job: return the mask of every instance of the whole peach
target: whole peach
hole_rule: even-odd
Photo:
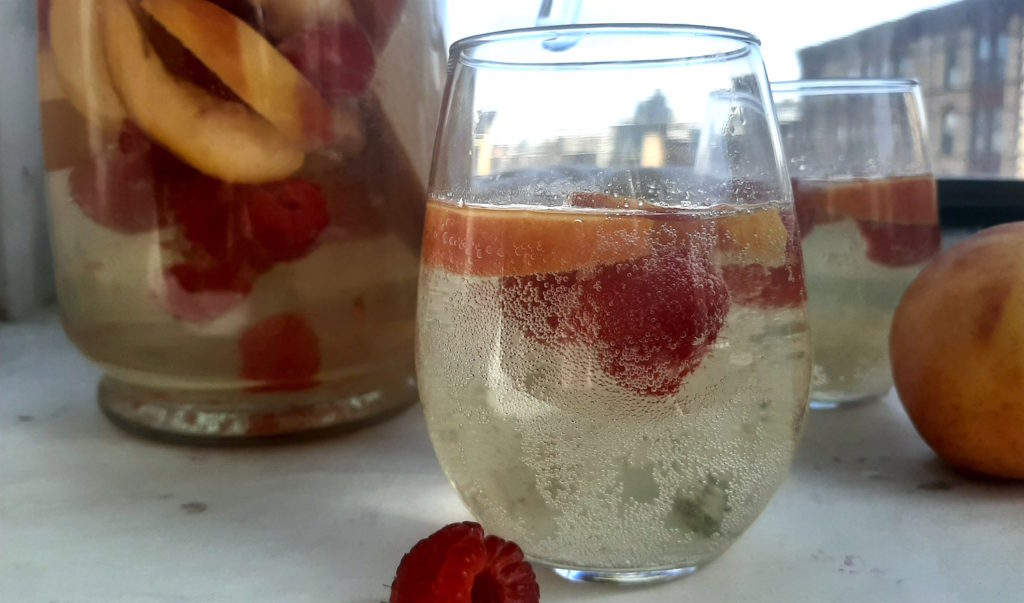
[[[916,278],[904,295],[896,311],[890,337],[890,350],[895,387],[915,428],[937,454],[952,465],[970,471],[1007,478],[1024,478],[1024,221],[983,230],[936,257]]]

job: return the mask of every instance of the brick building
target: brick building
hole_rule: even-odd
[[[921,85],[928,123],[928,134],[934,169],[940,175],[976,175],[1024,178],[1024,64],[1022,60],[1024,33],[1024,0],[962,0],[956,3],[918,13],[798,51],[802,77],[806,79],[838,77],[893,77],[917,79]]]

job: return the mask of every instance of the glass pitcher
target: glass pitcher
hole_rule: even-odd
[[[445,54],[440,17],[433,0],[40,0],[39,80],[52,243],[64,327],[72,342],[105,371],[97,392],[101,408],[118,426],[153,437],[220,443],[288,437],[352,427],[396,412],[416,399],[412,351],[416,283],[427,174],[445,70]]]

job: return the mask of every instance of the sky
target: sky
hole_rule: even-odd
[[[884,21],[896,19],[923,10],[951,3],[947,0],[858,0],[845,2],[798,0],[555,0],[555,14],[566,11],[565,4],[580,1],[578,22],[670,22],[721,26],[745,30],[761,37],[763,53],[769,77],[773,80],[795,79],[799,77],[799,67],[795,53],[798,49],[849,34]],[[446,0],[448,16],[447,22],[449,42],[462,37],[494,30],[533,26],[541,0]]]
[[[793,0],[554,0],[553,17],[571,14],[573,2],[580,2],[577,23],[618,22],[684,23],[728,27],[748,31],[759,37],[769,80],[797,79],[800,74],[796,51],[880,23],[951,2],[947,0],[856,0],[852,2]],[[475,112],[498,110],[491,132],[495,144],[509,144],[577,135],[592,135],[607,131],[608,126],[630,120],[637,104],[658,90],[664,92],[674,116],[681,121],[690,121],[690,115],[707,118],[708,98],[699,92],[710,85],[711,77],[691,70],[684,79],[644,79],[644,73],[634,74],[633,81],[619,73],[612,84],[599,73],[589,80],[582,79],[571,86],[553,80],[545,85],[543,77],[530,74],[531,80],[505,72],[490,80],[478,75],[474,107]],[[495,30],[534,26],[541,0],[444,0],[447,4],[446,31],[449,43],[463,37]],[[563,111],[549,101],[563,94],[601,100],[581,109]]]

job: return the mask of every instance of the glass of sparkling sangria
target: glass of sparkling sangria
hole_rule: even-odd
[[[350,427],[391,414],[416,400],[413,351],[416,280],[430,156],[443,83],[445,54],[434,0],[39,0],[39,76],[48,194],[57,282],[64,327],[71,340],[105,371],[99,389],[99,405],[118,425],[153,437],[209,443],[265,441]]]
[[[814,362],[811,402],[812,408],[833,408],[846,403],[871,399],[886,393],[892,385],[887,341],[893,314],[905,289],[921,268],[941,249],[935,179],[931,172],[924,131],[925,120],[918,84],[912,80],[849,80],[789,81],[771,84],[788,159],[805,261]]]
[[[756,37],[732,30],[682,26],[595,25],[527,29],[468,38],[451,46],[447,91],[434,155],[421,258],[416,353],[421,400],[437,457],[463,501],[488,531],[519,542],[528,557],[573,580],[647,582],[687,575],[719,555],[754,521],[788,471],[807,405],[811,364],[802,267],[790,186]]]

